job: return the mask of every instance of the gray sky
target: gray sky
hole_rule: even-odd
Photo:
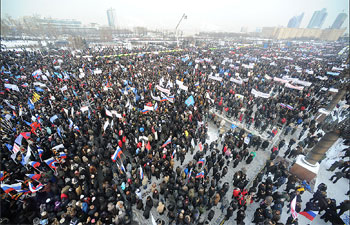
[[[144,26],[154,29],[175,29],[176,25],[184,12],[188,15],[188,19],[183,21],[179,27],[186,32],[211,31],[240,31],[241,27],[248,27],[248,31],[255,31],[255,27],[272,26],[286,26],[290,18],[303,12],[305,13],[301,27],[306,27],[314,11],[326,8],[328,13],[326,20],[322,28],[327,28],[333,23],[337,15],[341,12],[349,13],[349,0],[177,0],[173,1],[161,0],[68,0],[1,0],[1,17],[9,15],[15,18],[37,14],[43,17],[49,17],[63,19],[74,19],[79,20],[84,24],[95,22],[101,25],[107,25],[107,19],[106,10],[111,7],[116,10],[116,23],[119,28],[130,28],[136,26]],[[349,19],[344,22],[343,27],[347,26]]]

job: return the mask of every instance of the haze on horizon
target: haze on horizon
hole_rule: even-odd
[[[327,9],[328,15],[322,28],[326,28],[330,27],[339,13],[344,12],[349,14],[349,0],[267,0],[263,1],[259,0],[222,0],[218,1],[198,0],[179,0],[175,1],[153,0],[141,1],[143,0],[130,0],[126,1],[116,0],[76,0],[72,1],[66,0],[57,1],[37,0],[1,0],[1,18],[9,16],[15,19],[25,16],[39,15],[42,17],[48,17],[60,19],[73,19],[78,20],[85,24],[95,23],[107,26],[107,9],[114,8],[116,12],[116,20],[117,28],[131,28],[137,26],[141,26],[153,29],[164,29],[171,30],[175,28],[183,13],[189,17],[181,23],[180,29],[188,33],[203,31],[217,31],[236,32],[240,31],[241,27],[247,27],[249,31],[255,31],[256,27],[273,26],[282,26],[286,27],[288,22],[291,17],[304,13],[305,14],[300,27],[306,27],[310,20],[315,10]],[[347,27],[347,32],[349,32],[349,16],[344,23],[342,27]]]

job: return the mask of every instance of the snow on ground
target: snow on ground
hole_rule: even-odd
[[[349,180],[344,178],[340,179],[335,185],[329,179],[335,173],[325,170],[330,167],[335,160],[340,160],[340,157],[345,154],[340,152],[347,146],[342,144],[343,140],[338,138],[338,140],[327,153],[327,158],[321,162],[320,170],[317,177],[315,189],[319,183],[325,183],[328,187],[327,193],[329,198],[335,199],[338,205],[348,198],[345,194],[349,189]],[[247,177],[249,180],[253,180],[257,173],[262,169],[270,155],[270,150],[272,145],[266,151],[256,150],[257,155],[249,166],[243,161],[235,168],[232,167],[233,163],[229,163],[229,171],[225,177],[221,179],[222,183],[227,182],[230,184],[230,188],[225,197],[231,202],[232,197],[233,187],[232,182],[234,173],[245,167],[247,170]],[[208,124],[208,138],[207,143],[211,143],[219,138],[219,127],[210,121]],[[324,225],[332,224],[329,222],[327,223],[320,218],[322,214],[317,216],[314,221],[310,221],[300,214],[298,218],[300,224]],[[215,215],[210,224],[217,225],[222,221],[226,212],[226,208],[222,214],[220,208],[221,202],[216,206],[211,207],[215,211]],[[259,204],[255,202],[247,206],[245,224],[251,224],[256,209],[258,208]],[[136,210],[135,205],[133,208],[134,216],[134,220],[138,221],[140,225],[152,224],[151,217],[147,220],[142,216],[143,211]],[[277,144],[283,138],[288,143],[290,138],[298,138],[301,129],[299,128],[294,135],[283,136],[279,135],[270,141]],[[163,219],[167,225],[168,221],[167,216],[168,210],[161,216],[157,213],[156,207],[152,207],[151,213],[156,220],[159,218]],[[285,224],[291,213],[287,213],[289,203],[286,203],[282,211],[280,223],[281,222]],[[302,194],[302,210],[304,210],[306,204],[313,195],[313,194],[307,191]],[[175,160],[175,169],[178,165],[182,168],[194,157],[188,151],[183,166],[181,166],[179,161]],[[235,224],[237,209],[231,218],[223,224]],[[147,195],[151,195],[150,190],[150,184],[147,189],[142,191],[144,202],[145,203]],[[342,214],[342,218],[347,225],[349,224],[349,212]],[[286,150],[286,146],[280,150],[279,156],[283,156]],[[162,179],[158,181],[152,176],[152,182],[159,184]],[[285,188],[284,184],[277,190],[282,192]],[[218,149],[222,150],[221,140]],[[288,159],[287,160],[291,166],[293,161]],[[248,151],[255,151],[251,146]],[[230,125],[227,121],[226,127],[230,127]],[[209,210],[203,214],[207,216]],[[261,135],[266,138],[266,133]],[[208,176],[212,176],[212,172]],[[196,151],[199,149],[196,146]],[[207,154],[210,154],[209,150]]]
[[[7,48],[11,48],[22,47],[29,46],[38,45],[38,41],[24,40],[2,40],[1,43],[2,44],[6,46]]]

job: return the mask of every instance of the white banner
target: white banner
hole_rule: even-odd
[[[310,86],[313,84],[311,82],[303,81],[296,79],[298,80],[294,80],[293,83],[298,84],[309,87]]]
[[[222,77],[218,77],[210,75],[209,74],[208,78],[214,80],[221,82],[222,81]]]
[[[241,80],[236,79],[232,77],[231,76],[230,81],[241,85],[243,84],[243,81]]]
[[[269,97],[271,96],[269,94],[258,91],[257,91],[254,89],[252,89],[251,93],[256,97],[270,98]]]
[[[300,86],[296,86],[288,83],[286,83],[285,87],[286,87],[298,90],[303,90],[304,87]]]
[[[156,85],[156,88],[162,92],[166,93],[166,94],[170,95],[170,90],[168,89],[163,88],[158,85]]]
[[[273,80],[278,82],[285,83],[289,83],[289,80],[282,79],[280,78],[274,77],[274,79]]]

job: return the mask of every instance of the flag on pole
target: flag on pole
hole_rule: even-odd
[[[61,153],[60,151],[59,156],[61,159],[66,159],[67,157],[66,153],[62,152]]]
[[[62,138],[61,131],[59,127],[57,127],[57,131],[58,135]]]
[[[316,211],[309,210],[311,211],[303,211],[298,214],[300,214],[304,216],[311,221],[313,221],[317,215],[319,213]]]
[[[186,105],[188,106],[193,105],[195,101],[194,100],[193,96],[191,95],[185,102]]]
[[[29,145],[28,146],[26,156],[24,157],[24,161],[25,165],[28,164],[29,159],[31,155],[31,149]]]
[[[143,179],[144,174],[143,176],[143,170],[141,166],[140,167],[140,177],[142,181]]]
[[[175,155],[176,151],[176,149],[174,149],[174,150],[171,157],[173,159]]]
[[[25,175],[34,180],[38,180],[37,181],[41,178],[41,174],[27,174]]]
[[[163,148],[167,146],[167,145],[171,143],[171,137],[169,137],[169,138],[161,147]]]
[[[55,164],[57,161],[52,157],[46,160],[44,160],[47,165],[51,168],[55,170],[57,169],[57,168]]]
[[[204,162],[204,159],[203,158],[201,159],[196,163],[198,164],[202,164],[203,166]]]
[[[18,144],[17,146],[16,142],[13,147],[13,153],[16,155],[20,150],[20,148]]]
[[[298,217],[298,213],[295,211],[296,203],[296,198],[295,196],[291,203],[291,212],[294,219],[296,219]]]
[[[5,193],[8,193],[12,191],[20,191],[21,189],[21,187],[22,183],[16,183],[14,184],[10,184],[12,185],[6,184],[1,184],[1,188],[3,189]]]
[[[30,161],[29,164],[30,165],[34,168],[36,168],[40,166],[40,163],[35,161]]]
[[[16,138],[15,141],[15,143],[19,145],[20,146],[23,144],[21,143],[23,138],[23,137],[20,133]]]
[[[23,136],[21,137],[24,137],[26,140],[30,138],[30,136],[31,132],[23,132],[19,134]]]
[[[146,146],[146,148],[148,151],[151,150],[151,146],[149,140]]]
[[[30,191],[33,193],[34,193],[38,191],[44,187],[44,185],[40,183],[40,184],[35,187],[33,186],[31,182],[28,182]]]
[[[51,123],[54,123],[55,120],[59,118],[57,117],[59,116],[55,115],[50,118]]]
[[[113,154],[111,158],[113,162],[116,162],[118,156],[119,159],[120,157],[120,156],[122,153],[122,151],[120,147],[118,147],[114,154]]]
[[[199,146],[200,151],[204,150],[203,149],[202,143],[200,141]]]
[[[204,171],[201,172],[196,175],[196,178],[204,178]]]

